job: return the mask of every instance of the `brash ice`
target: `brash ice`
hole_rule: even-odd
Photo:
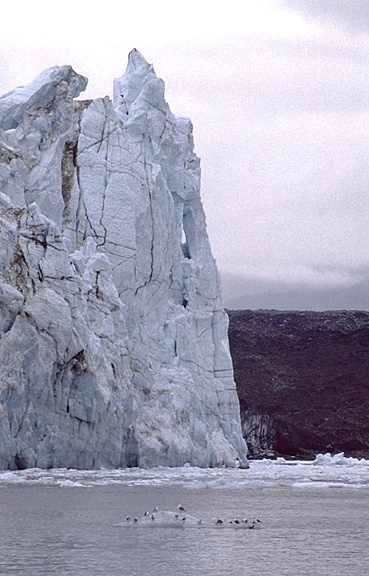
[[[211,253],[200,195],[200,162],[194,152],[191,121],[173,116],[164,98],[164,83],[136,49],[130,53],[126,73],[115,81],[113,102],[107,97],[92,101],[74,100],[88,83],[69,66],[48,68],[28,86],[18,88],[0,98],[0,432],[0,469],[65,467],[72,468],[179,466],[189,463],[201,467],[247,465],[246,447],[241,434],[239,408],[227,338],[227,317],[222,307],[218,272]]]

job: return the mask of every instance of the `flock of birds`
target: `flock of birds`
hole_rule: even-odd
[[[133,526],[166,527],[195,527],[208,526],[241,528],[252,529],[258,527],[261,522],[257,517],[250,521],[246,518],[240,519],[237,518],[229,520],[224,520],[215,516],[211,522],[204,522],[195,516],[187,514],[184,506],[181,503],[178,507],[178,512],[168,511],[162,511],[156,507],[152,512],[146,511],[141,518],[127,516],[125,523],[119,525]]]

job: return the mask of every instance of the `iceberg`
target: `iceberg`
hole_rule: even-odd
[[[155,528],[217,528],[250,529],[260,528],[261,521],[257,518],[250,520],[246,518],[239,519],[234,517],[234,519],[214,517],[211,521],[207,520],[203,520],[195,516],[185,513],[180,513],[172,511],[155,509],[153,512],[147,512],[141,517],[136,516],[132,518],[127,516],[125,522],[118,523],[114,527]]]
[[[0,468],[6,470],[64,468],[85,469],[192,465],[200,467],[247,467],[247,452],[241,429],[238,401],[227,337],[228,318],[223,309],[218,271],[211,252],[200,194],[200,161],[194,152],[191,120],[173,116],[164,98],[164,83],[136,49],[129,54],[127,70],[114,84],[114,97],[91,100],[76,100],[88,82],[69,66],[48,68],[27,87],[18,87],[0,99]]]

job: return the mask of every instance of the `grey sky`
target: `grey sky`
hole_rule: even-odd
[[[166,97],[174,114],[190,116],[194,124],[196,150],[202,160],[202,194],[213,252],[223,276],[230,274],[239,282],[274,284],[313,289],[347,289],[369,278],[368,194],[369,181],[369,1],[348,0],[229,0],[226,10],[224,4],[189,0],[180,8],[166,0],[132,3],[106,0],[103,12],[85,2],[66,0],[59,14],[44,0],[20,0],[17,21],[9,27],[14,9],[6,6],[0,26],[0,47],[2,55],[0,82],[0,93],[30,81],[47,66],[68,63],[90,79],[85,98],[112,94],[113,78],[121,75],[125,68],[128,52],[134,47],[138,48],[166,83]]]
[[[355,32],[362,32],[367,33],[369,30],[369,4],[367,0],[280,0],[280,5],[302,14],[307,18],[316,19],[329,25],[338,25]]]

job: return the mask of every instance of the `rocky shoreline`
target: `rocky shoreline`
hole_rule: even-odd
[[[313,458],[318,453],[333,452],[344,452],[346,456],[369,458],[369,311],[329,311],[325,312],[260,310],[229,310],[229,339],[235,377],[240,403],[243,433],[249,449],[249,458],[275,457],[280,456],[303,459]]]

